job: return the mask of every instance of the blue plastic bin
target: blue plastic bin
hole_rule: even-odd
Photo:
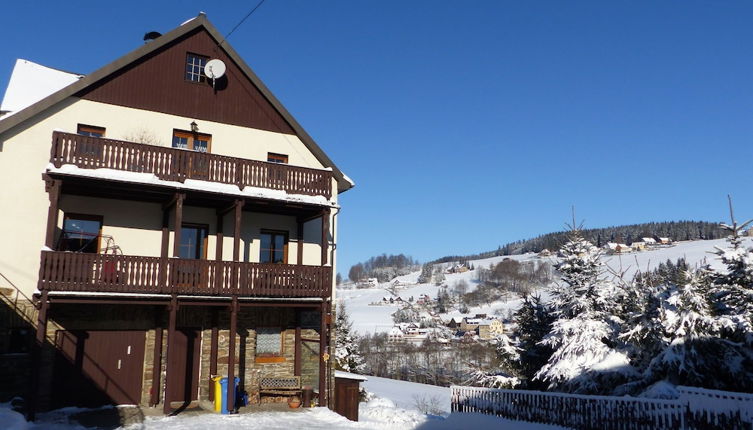
[[[221,414],[229,414],[227,406],[227,392],[228,378],[225,377],[220,380],[221,390]],[[236,394],[235,397],[236,397],[235,402],[237,406],[238,403],[238,385],[240,381],[240,377],[235,377],[233,389]],[[235,410],[234,406],[231,410]]]

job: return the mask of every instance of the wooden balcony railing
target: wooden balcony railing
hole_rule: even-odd
[[[142,173],[151,173],[163,180],[183,182],[187,179],[191,179],[237,185],[241,189],[247,186],[285,191],[290,194],[321,195],[329,199],[332,192],[332,171],[313,169],[277,163],[273,163],[138,143],[84,136],[61,132],[53,132],[50,162],[58,168],[65,164],[71,164],[80,168],[91,169],[103,168]]]
[[[226,261],[199,260],[119,255],[109,255],[52,251],[42,251],[39,290],[45,291],[133,293],[150,294],[171,294],[213,296],[226,296],[288,298],[325,297],[331,295],[332,267],[250,263]]]

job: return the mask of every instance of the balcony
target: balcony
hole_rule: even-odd
[[[51,251],[42,251],[38,290],[50,292],[168,294],[226,297],[236,295],[240,297],[291,298],[323,298],[331,295],[332,267],[277,264],[268,264],[222,261],[97,254]]]
[[[332,198],[332,171],[314,169],[185,150],[109,139],[83,136],[71,133],[53,132],[50,162],[58,168],[67,163],[84,169],[95,169],[104,168],[130,172],[154,174],[160,180],[183,182],[187,179],[237,185],[241,191],[245,187],[253,187],[285,191],[289,194],[313,196],[323,196],[327,199]]]

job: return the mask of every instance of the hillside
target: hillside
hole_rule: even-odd
[[[675,261],[679,258],[685,258],[689,265],[696,265],[707,259],[713,266],[721,266],[709,253],[717,246],[725,247],[726,239],[676,242],[673,246],[620,255],[604,256],[603,260],[606,265],[607,272],[622,272],[626,279],[631,279],[637,271],[646,271],[654,269],[659,264],[668,260]],[[337,289],[337,298],[345,303],[350,314],[354,329],[363,334],[389,331],[393,324],[391,314],[399,309],[399,305],[388,305],[374,306],[369,304],[380,302],[383,297],[391,297],[391,283],[381,283],[376,288],[362,289]],[[469,260],[475,269],[462,273],[446,274],[444,284],[451,288],[455,284],[463,280],[469,285],[468,292],[472,291],[479,285],[475,275],[479,268],[499,263],[507,257],[517,261],[544,261],[555,263],[557,257],[541,257],[533,253],[511,256],[498,256]],[[435,298],[439,291],[439,287],[426,283],[418,284],[419,270],[395,279],[404,285],[396,288],[398,295],[406,299],[410,297],[418,298],[422,293]],[[505,315],[520,306],[521,298],[510,295],[506,300],[498,301],[484,305],[470,308],[468,314],[484,313]],[[462,315],[459,311],[455,310],[439,315],[444,320],[448,320],[452,317]],[[753,246],[753,239],[746,238],[746,246]],[[536,292],[547,298],[546,288]],[[603,276],[614,276],[606,272]]]
[[[616,242],[630,244],[644,237],[669,237],[676,241],[712,240],[725,238],[726,234],[717,223],[702,221],[669,221],[667,222],[656,222],[588,229],[580,230],[583,237],[599,247],[608,242]],[[539,252],[545,249],[556,252],[568,239],[569,231],[560,231],[541,235],[534,238],[516,241],[500,246],[497,250],[484,252],[475,255],[459,256],[446,256],[432,261],[427,264],[442,263],[452,261],[468,261],[498,256],[523,254],[531,252]]]

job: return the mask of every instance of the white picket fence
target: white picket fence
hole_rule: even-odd
[[[516,420],[554,424],[579,429],[630,430],[679,429],[732,429],[753,430],[752,416],[753,396],[749,395],[688,387],[677,387],[682,397],[671,400],[649,399],[631,397],[595,396],[520,390],[510,390],[457,386],[452,386],[452,411],[489,414]]]

